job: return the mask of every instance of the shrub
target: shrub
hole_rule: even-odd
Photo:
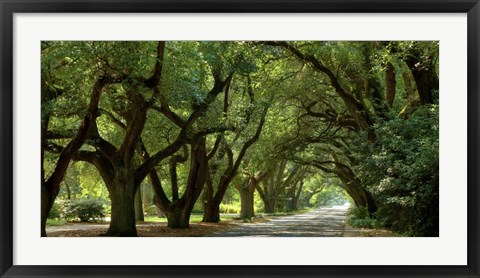
[[[241,209],[239,205],[240,204],[220,204],[220,212],[223,213],[239,214]]]
[[[87,222],[91,220],[99,220],[106,216],[104,212],[105,208],[100,200],[86,199],[80,199],[82,200],[69,201],[65,202],[64,207],[64,218],[69,221],[75,220],[79,220],[83,222]]]
[[[156,216],[158,215],[156,206],[155,205],[152,205],[148,206],[144,206],[144,213],[148,216]]]
[[[48,216],[48,219],[59,219],[61,218],[62,210],[62,206],[59,204],[55,202],[52,207]]]
[[[376,220],[370,216],[368,209],[365,207],[357,207],[350,210],[349,215],[347,219],[347,223],[352,226],[356,227],[369,228],[374,228],[379,226]]]
[[[365,207],[353,207],[349,212],[349,218],[360,219],[370,218],[370,215],[368,209]]]
[[[377,223],[375,219],[368,218],[366,219],[352,219],[349,223],[351,226],[363,228],[374,228],[378,226]]]

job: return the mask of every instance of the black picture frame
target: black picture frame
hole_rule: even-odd
[[[479,90],[479,21],[480,5],[478,0],[335,0],[159,0],[125,0],[121,1],[101,0],[0,0],[1,16],[1,46],[0,141],[0,277],[199,277],[384,277],[480,277],[479,264],[479,186],[479,131],[480,113]],[[468,263],[464,266],[377,266],[373,265],[363,266],[248,266],[113,266],[57,266],[53,265],[39,266],[13,265],[13,171],[13,67],[13,13],[131,13],[142,13],[147,12],[178,13],[260,13],[432,13],[467,13],[468,51],[468,214]]]

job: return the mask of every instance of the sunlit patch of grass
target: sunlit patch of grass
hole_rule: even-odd
[[[298,214],[305,213],[309,212],[311,209],[302,209],[298,210],[289,212],[282,212],[266,213],[262,213],[263,215],[268,216],[286,216]]]
[[[150,222],[167,223],[167,221],[168,221],[166,217],[150,216],[145,216],[145,222]],[[191,214],[190,219],[190,223],[197,223],[202,222],[203,216],[203,214]],[[221,221],[224,221],[231,220],[237,217],[236,215],[221,215]]]
[[[67,222],[67,221],[59,219],[47,219],[46,225],[49,226],[61,226],[66,224]]]

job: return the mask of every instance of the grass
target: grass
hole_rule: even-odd
[[[159,218],[161,217],[155,216],[145,216],[145,222],[156,222],[165,223],[167,222],[167,218],[165,217]],[[190,223],[195,223],[202,222],[203,216],[203,214],[191,214],[190,219]],[[234,215],[221,215],[221,221],[229,220],[234,219],[239,217],[235,215]]]
[[[47,219],[46,225],[49,226],[61,226],[66,224],[67,222],[66,220],[56,219]]]
[[[259,213],[258,212],[257,217],[263,218],[265,216],[285,216],[308,212],[311,209],[301,209],[299,210],[290,212],[286,212],[264,213]],[[166,217],[151,216],[145,216],[145,222],[155,222],[164,223],[168,222]],[[203,217],[203,213],[192,213],[190,217],[190,223],[197,223],[202,222]],[[229,214],[225,215],[221,214],[220,219],[221,217],[221,221],[232,220],[238,220],[239,216],[235,214]]]
[[[281,212],[267,213],[263,213],[260,215],[271,216],[286,216],[298,214],[305,213],[309,212],[311,209],[302,209],[298,210],[289,212]]]
[[[167,223],[167,218],[165,217],[159,218],[161,217],[155,216],[145,216],[145,222]],[[64,225],[68,223],[66,220],[58,219],[47,219],[47,221],[46,225],[49,226],[60,226]],[[191,214],[190,221],[190,223],[197,223],[202,222],[203,216],[203,214],[199,213],[195,214]],[[236,215],[221,215],[221,221],[222,221],[230,220],[235,219],[239,217]],[[92,222],[95,223],[109,223],[107,222],[98,221],[96,222]]]

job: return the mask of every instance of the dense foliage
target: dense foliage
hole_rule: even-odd
[[[358,150],[359,160],[363,162],[357,166],[357,173],[363,182],[376,198],[380,208],[376,214],[376,219],[388,227],[413,235],[424,235],[432,231],[438,231],[439,219],[439,174],[439,134],[438,105],[427,105],[418,109],[406,120],[400,117],[376,124],[377,138],[375,144],[367,145],[363,144],[359,145],[363,151]]]

